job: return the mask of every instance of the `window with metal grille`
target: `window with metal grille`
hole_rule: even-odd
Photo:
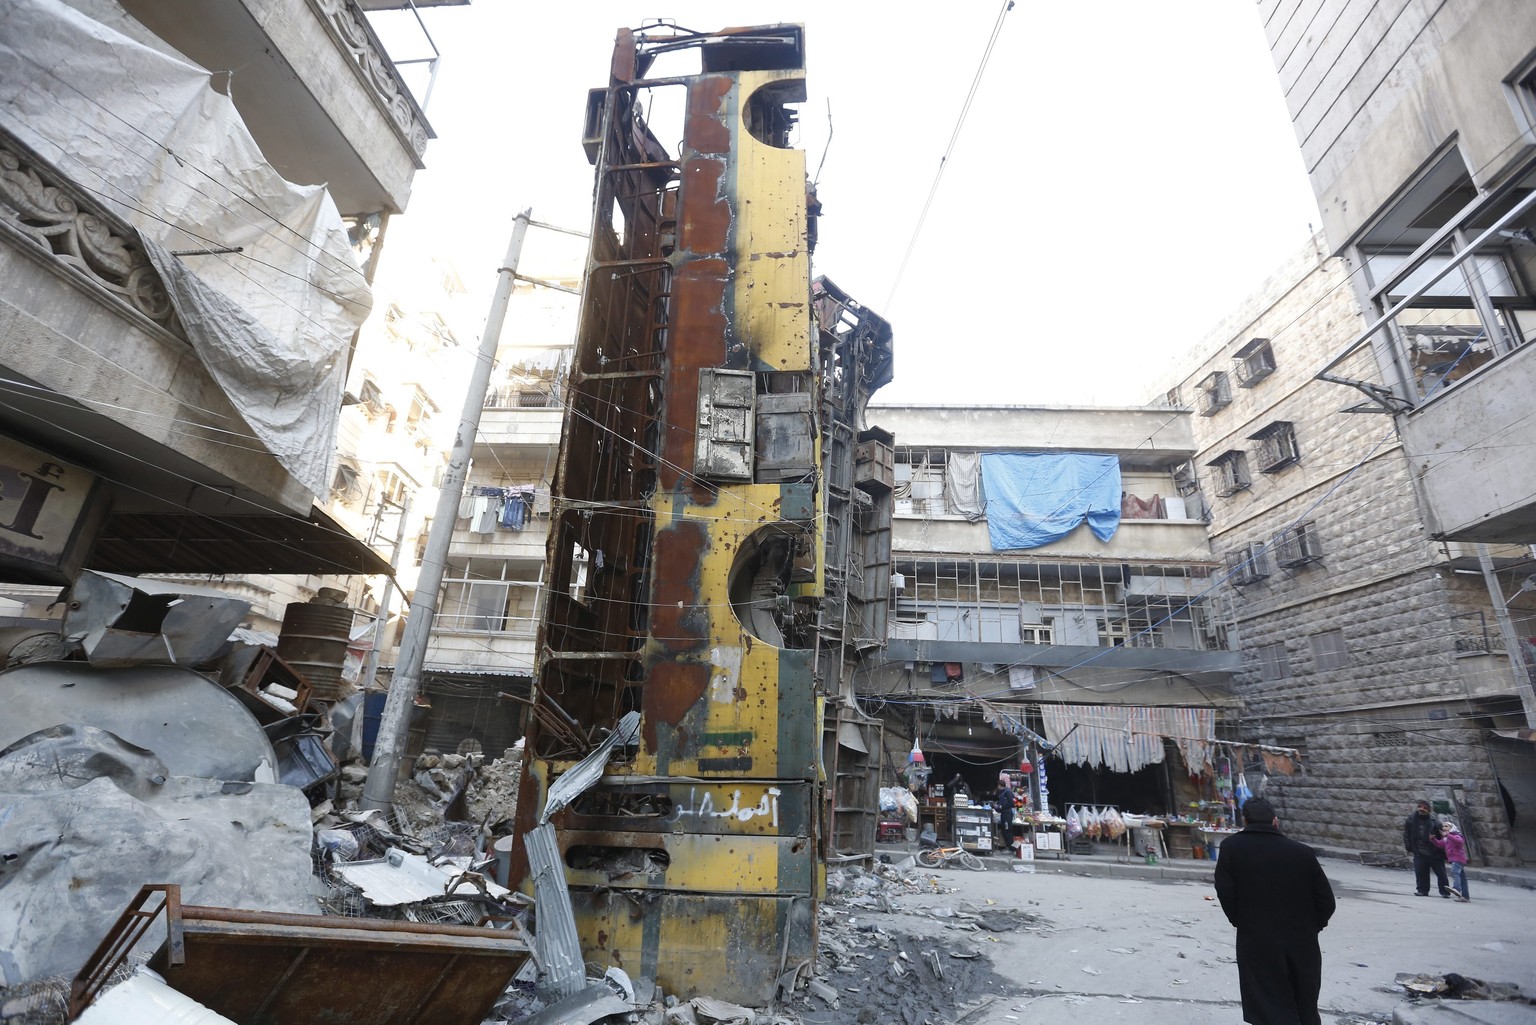
[[[1269,338],[1253,338],[1234,355],[1239,386],[1245,388],[1252,387],[1274,372],[1276,368],[1274,353]]]
[[[1259,472],[1274,473],[1299,462],[1299,451],[1292,423],[1287,421],[1275,421],[1248,438],[1259,443],[1255,452]]]
[[[1238,585],[1245,585],[1255,583],[1270,576],[1270,570],[1267,552],[1262,544],[1250,544],[1228,551],[1224,557],[1225,567],[1230,581]]]
[[[1223,371],[1214,371],[1197,383],[1199,413],[1203,416],[1210,416],[1231,403],[1231,392],[1228,374]]]
[[[1311,634],[1309,638],[1314,668],[1319,671],[1337,669],[1348,665],[1349,655],[1343,631],[1333,630]]]
[[[1288,678],[1291,674],[1291,668],[1284,643],[1274,643],[1258,648],[1260,679],[1267,682]]]
[[[947,515],[948,511],[945,495],[945,477],[947,462],[947,451],[943,449],[911,448],[896,448],[894,456],[894,481],[895,515],[900,516],[930,517]]]
[[[1277,564],[1283,567],[1296,567],[1306,565],[1321,559],[1323,553],[1314,521],[1307,521],[1295,525],[1276,535],[1273,546]]]
[[[1248,488],[1252,483],[1246,456],[1241,450],[1229,450],[1206,464],[1214,471],[1213,491],[1220,497],[1226,497]]]

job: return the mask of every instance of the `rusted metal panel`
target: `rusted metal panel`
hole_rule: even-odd
[[[335,1025],[455,1025],[483,1021],[530,951],[516,935],[491,929],[273,913],[187,905],[181,906],[181,931],[186,963],[174,967],[164,946],[150,963],[175,989],[241,1025],[283,1025],[294,1022],[326,1022]]]

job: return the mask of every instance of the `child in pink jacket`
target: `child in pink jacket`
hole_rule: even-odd
[[[1458,901],[1466,903],[1470,899],[1466,882],[1465,867],[1468,861],[1465,840],[1454,821],[1446,820],[1442,822],[1440,832],[1430,837],[1432,843],[1446,853],[1452,888]]]

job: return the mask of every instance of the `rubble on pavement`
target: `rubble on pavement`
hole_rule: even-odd
[[[1404,973],[1395,975],[1394,983],[1415,998],[1429,996],[1452,999],[1473,1000],[1508,1001],[1536,1004],[1536,998],[1530,998],[1521,993],[1518,985],[1504,982],[1488,982],[1451,972],[1443,975],[1430,973]]]

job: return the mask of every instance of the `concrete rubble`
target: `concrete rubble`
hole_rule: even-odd
[[[451,754],[418,756],[399,781],[390,814],[359,809],[367,768],[361,758],[356,702],[316,710],[290,688],[276,704],[252,673],[223,673],[224,685],[188,667],[135,661],[137,653],[172,650],[151,640],[115,649],[111,669],[71,660],[12,669],[12,687],[32,694],[41,726],[0,751],[0,982],[0,1021],[7,1025],[49,1025],[66,1020],[71,978],[145,883],[175,883],[188,906],[510,930],[540,950],[536,899],[506,889],[506,855],[520,839],[511,830],[525,753],[521,741],[497,757]],[[986,959],[965,944],[968,933],[994,927],[984,910],[944,905],[947,887],[913,865],[844,866],[829,873],[818,958],[786,967],[772,1007],[750,1008],[703,995],[685,1001],[615,967],[596,978],[558,926],[563,864],[556,852],[539,898],[545,902],[545,946],[556,933],[573,973],[551,986],[550,952],[523,964],[483,1025],[799,1025],[803,1022],[939,1021],[990,980]],[[160,941],[147,934],[111,976],[121,1003],[164,986],[142,968]],[[953,918],[955,942],[938,947],[868,918],[906,913]],[[636,722],[616,731],[552,799],[551,811],[602,775],[610,747],[632,742]],[[229,725],[199,730],[190,717],[157,712],[162,693],[220,710]],[[36,680],[70,683],[55,703],[82,721],[51,724]],[[205,650],[195,618],[177,622],[177,650]],[[229,774],[230,738],[243,730],[253,751]],[[261,781],[247,763],[284,764],[283,783]],[[939,903],[900,912],[891,897],[918,893]],[[171,590],[149,596],[176,609]],[[105,999],[93,1019],[114,1013]],[[127,740],[102,724],[134,731]],[[224,619],[210,616],[211,629],[225,630]],[[184,766],[218,769],[189,776]]]

